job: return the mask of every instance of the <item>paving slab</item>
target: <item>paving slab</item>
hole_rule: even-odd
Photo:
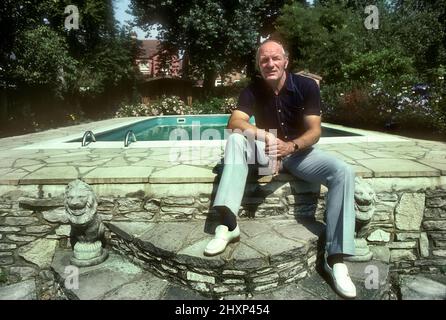
[[[0,300],[37,300],[35,280],[33,279],[28,280],[24,281],[13,284],[6,286],[0,287]]]
[[[270,292],[254,294],[252,298],[254,300],[321,300],[321,298],[301,288],[298,284],[293,283]]]
[[[143,270],[139,267],[133,264],[123,257],[111,251],[109,257],[102,263],[95,266],[75,268],[79,275],[78,284],[70,280],[73,275],[73,269],[67,269],[67,267],[72,268],[70,258],[72,254],[72,250],[67,250],[57,249],[51,266],[61,279],[65,290],[71,299],[90,300],[94,300],[103,299],[107,294],[116,292],[117,289],[138,279],[143,275]]]
[[[242,239],[241,243],[236,244],[236,247],[231,256],[231,260],[233,260],[233,264],[234,268],[243,270],[248,269],[259,269],[264,268],[269,266],[268,256],[263,254],[257,250],[246,244]]]
[[[159,223],[153,228],[137,237],[137,241],[143,246],[146,246],[150,248],[154,247],[155,253],[166,255],[172,255],[176,253],[186,246],[190,245],[185,241],[191,232],[195,230],[196,223],[200,223],[202,222],[176,223],[165,222],[167,223]]]
[[[20,179],[20,184],[24,185],[25,184],[67,184],[73,180],[77,179],[79,175],[75,167],[71,166],[58,166],[56,167],[45,167],[38,170]]]
[[[84,176],[83,179],[86,183],[143,183],[149,181],[149,177],[154,169],[150,167],[122,166],[124,167],[117,167],[97,168],[91,171]]]
[[[223,255],[209,256],[204,256],[204,250],[209,242],[211,238],[207,237],[207,238],[198,241],[180,250],[175,258],[175,260],[181,263],[196,267],[200,267],[217,268],[224,265],[224,262],[223,258],[229,255],[230,247],[228,249]]]
[[[366,160],[356,160],[359,164],[373,171],[375,177],[418,177],[416,176],[431,177],[440,176],[440,171],[431,167],[422,164],[415,161],[403,159],[370,159]]]
[[[17,159],[17,161],[15,161],[14,166],[15,168],[26,167],[30,166],[41,165],[43,164],[42,161],[38,160],[28,159]]]
[[[216,175],[212,170],[188,165],[178,165],[171,168],[155,171],[149,178],[149,183],[173,183],[171,182],[180,183],[199,183],[214,182]]]
[[[156,227],[156,223],[140,222],[135,222],[131,221],[127,222],[118,222],[114,221],[113,223],[105,223],[108,228],[112,231],[118,234],[119,236],[128,241],[133,241],[134,239],[139,237],[153,228]]]
[[[161,299],[166,300],[211,300],[211,298],[207,297],[204,296],[189,288],[177,285],[170,285],[166,290]]]
[[[300,222],[293,221],[279,222],[275,223],[272,228],[279,234],[286,238],[296,240],[305,243],[312,243],[317,242],[318,238],[325,232],[325,227],[322,223],[310,220],[306,221],[304,219]]]
[[[401,292],[402,300],[446,300],[446,286],[445,284],[428,278],[422,275],[406,275],[400,276],[400,280]]]
[[[419,163],[423,164],[438,170],[441,172],[441,175],[446,175],[446,158],[442,159],[436,159],[422,160],[418,160]]]
[[[129,283],[123,285],[114,290],[112,290],[103,297],[103,300],[158,300],[163,297],[164,293],[169,285],[169,282],[165,279],[161,279],[148,272],[143,272],[141,277],[133,280]]]
[[[344,151],[338,152],[341,154],[347,157],[355,160],[368,159],[372,159],[376,158],[372,156],[368,153],[363,151],[352,150],[350,151]]]
[[[247,245],[266,256],[268,256],[271,262],[276,262],[287,261],[292,260],[300,256],[305,253],[305,244],[301,242],[294,240],[287,239],[281,236],[274,232],[269,231],[248,239],[244,241]]]
[[[5,173],[0,176],[0,184],[12,185],[16,185],[21,184],[22,179],[24,179],[27,175],[31,174],[29,172],[21,169],[13,169]]]

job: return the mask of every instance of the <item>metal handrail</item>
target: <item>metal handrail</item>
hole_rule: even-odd
[[[83,136],[82,140],[82,144],[81,146],[83,147],[87,145],[87,138],[90,137],[92,141],[89,141],[89,143],[92,142],[96,142],[96,139],[94,133],[91,131],[86,131]]]
[[[129,146],[131,142],[137,142],[136,137],[133,131],[132,130],[128,130],[126,133],[124,141],[124,146],[127,147]]]

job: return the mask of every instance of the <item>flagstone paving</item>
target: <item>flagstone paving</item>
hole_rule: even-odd
[[[80,269],[79,279],[76,287],[65,286],[65,281],[70,274],[66,272],[65,268],[69,263],[71,252],[66,250],[58,250],[53,261],[52,268],[56,273],[65,295],[70,299],[89,300],[200,300],[218,299],[217,297],[201,294],[185,286],[170,282],[166,279],[155,275],[130,261],[125,257],[112,252],[109,258],[103,263],[99,265]],[[227,295],[219,297],[219,299],[226,300],[343,300],[333,290],[325,275],[316,270],[304,280],[298,283],[290,283],[278,289],[252,293]],[[359,300],[373,300],[388,299],[388,289],[385,285],[388,281],[389,274],[388,265],[378,261],[370,262],[377,268],[379,276],[377,284],[373,287],[367,287],[366,280],[367,274],[363,272],[365,263],[347,263],[353,280],[357,288]],[[7,294],[13,290],[4,290],[3,297],[8,298]],[[26,291],[20,295],[27,297]],[[2,291],[0,287],[0,299]]]
[[[83,178],[91,183],[158,183],[215,182],[216,173],[212,170],[220,161],[224,151],[222,147],[146,148],[136,148],[134,144],[127,148],[105,148],[95,149],[93,144],[75,149],[17,149],[20,147],[55,139],[82,132],[91,128],[106,127],[129,119],[111,119],[93,123],[57,129],[15,137],[0,139],[0,184],[9,185],[36,184],[63,184],[75,178]],[[405,141],[347,143],[335,144],[318,144],[317,147],[327,151],[350,164],[359,176],[368,178],[375,177],[436,177],[446,175],[446,143],[413,139],[401,137]],[[285,179],[293,179],[289,176]]]
[[[213,184],[216,180],[224,149],[220,146],[210,147],[181,147],[171,148],[161,147],[139,148],[136,142],[125,148],[95,148],[94,142],[87,146],[67,149],[51,149],[42,147],[43,142],[76,134],[80,137],[84,131],[117,124],[130,119],[110,119],[102,121],[20,136],[0,139],[0,190],[6,190],[10,187],[34,188],[49,193],[60,192],[57,186],[64,185],[76,178],[81,178],[88,183],[102,185],[104,192],[119,193],[122,185],[131,186],[132,190],[144,190],[148,193],[162,192],[166,195],[181,196],[200,193],[203,183]],[[155,253],[169,258],[176,257],[179,264],[187,262],[193,265],[219,266],[229,262],[241,268],[266,268],[268,263],[280,263],[298,252],[305,252],[316,246],[315,237],[301,238],[305,232],[295,229],[281,231],[282,226],[271,225],[272,231],[266,231],[252,221],[252,227],[245,225],[242,230],[245,239],[219,258],[206,258],[199,256],[209,236],[193,224],[180,228],[166,224],[155,235],[155,230],[147,226],[132,225],[132,234],[121,236],[126,242],[134,241],[151,254]],[[446,182],[446,143],[400,137],[404,141],[318,144],[318,147],[349,163],[355,170],[357,175],[368,178],[409,178],[426,179],[439,178],[435,184]],[[107,263],[83,271],[81,275],[82,289],[67,294],[74,299],[206,299],[210,298],[177,283],[169,282],[112,252]],[[247,295],[229,295],[224,298],[234,299],[338,299],[337,295],[318,272],[311,272],[299,283],[282,284],[280,288],[266,287]],[[382,291],[373,291],[364,288],[364,266],[351,264],[352,276],[358,287],[358,297],[364,299],[382,299]],[[18,298],[35,298],[35,288],[30,281],[13,287],[0,289],[0,298],[10,296],[18,291]],[[70,254],[59,250],[52,266],[63,280],[62,262]],[[413,284],[429,283],[423,279],[409,279],[404,282],[412,291],[403,291],[403,295],[412,297],[424,292],[412,293]],[[295,180],[291,175],[283,174],[273,178],[266,176],[260,182]],[[388,266],[376,261],[382,276],[388,277]],[[285,243],[288,250],[274,245],[274,241]],[[266,241],[261,232],[272,232]],[[298,188],[299,181],[294,181],[291,188]],[[265,281],[260,274],[254,281]],[[192,281],[197,275],[193,273],[188,275]],[[203,273],[202,279],[213,281]],[[178,236],[182,241],[169,241]],[[165,264],[166,272],[174,272]],[[39,148],[33,149],[32,144],[40,144]],[[293,238],[292,230],[299,233]],[[439,284],[437,292],[444,288]],[[274,281],[278,276],[270,275]]]

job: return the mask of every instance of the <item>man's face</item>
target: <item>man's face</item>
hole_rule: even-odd
[[[265,80],[270,81],[279,81],[283,76],[286,68],[288,64],[288,60],[284,53],[283,48],[278,43],[272,42],[267,42],[260,47],[259,54],[259,68],[262,76]]]

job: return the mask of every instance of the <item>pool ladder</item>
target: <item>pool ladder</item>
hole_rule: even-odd
[[[128,130],[125,136],[124,141],[124,147],[128,147],[129,146],[131,142],[137,142],[136,137],[133,131],[132,130]]]
[[[82,141],[81,147],[82,145],[82,147],[86,146],[91,142],[96,142],[96,139],[94,133],[91,131],[86,131],[83,136]],[[88,141],[88,143],[87,144],[87,140],[90,136],[91,140],[92,141]]]

